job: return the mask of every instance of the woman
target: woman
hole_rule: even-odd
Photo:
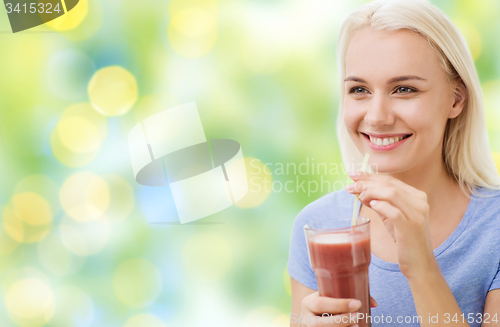
[[[370,153],[370,166],[379,174],[349,174],[355,183],[347,186],[345,191],[331,193],[310,204],[297,216],[293,227],[288,268],[292,285],[292,313],[291,326],[349,326],[353,323],[317,323],[307,323],[306,316],[320,316],[324,313],[343,316],[355,312],[361,306],[358,300],[319,297],[316,280],[309,263],[303,227],[307,222],[352,214],[353,194],[360,193],[360,216],[371,219],[371,240],[370,291],[373,298],[372,318],[373,326],[449,326],[500,326],[500,180],[489,150],[480,87],[473,61],[465,42],[458,30],[440,10],[430,4],[414,1],[378,1],[370,3],[352,12],[342,25],[338,45],[341,80],[341,101],[338,124],[339,137],[344,162],[360,163],[365,153]]]

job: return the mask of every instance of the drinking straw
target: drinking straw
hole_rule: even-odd
[[[355,194],[352,217],[352,225],[353,227],[356,226],[357,211],[359,200],[359,195],[357,194]],[[368,163],[369,155],[369,153],[366,153],[361,170],[361,172],[365,172],[366,171],[366,167]]]

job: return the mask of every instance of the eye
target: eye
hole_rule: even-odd
[[[367,90],[362,87],[357,86],[359,87],[354,87],[349,90],[349,94],[362,94],[368,92]]]
[[[403,86],[401,86],[396,89],[397,94],[398,93],[403,94],[413,93],[417,92],[417,90],[409,87]]]

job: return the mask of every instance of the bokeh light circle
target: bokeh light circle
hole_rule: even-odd
[[[252,310],[243,318],[242,327],[252,327],[256,326],[263,327],[283,327],[287,325],[280,325],[282,319],[283,313],[273,307],[268,306],[264,307],[260,307]]]
[[[459,29],[466,41],[474,61],[478,58],[482,51],[482,46],[481,35],[474,26],[466,21],[456,19],[452,21]]]
[[[282,314],[276,318],[272,323],[272,327],[289,327],[290,323],[290,316],[289,316],[285,314]]]
[[[173,16],[172,15],[181,11],[182,10],[195,7],[201,8],[205,10],[209,11],[215,14],[215,10],[217,9],[218,4],[218,0],[171,0],[168,4],[169,15]]]
[[[283,279],[283,284],[286,292],[291,298],[291,282],[290,277],[286,266],[283,271],[282,277]]]
[[[20,181],[16,185],[12,194],[16,194],[28,192],[33,192],[37,194],[43,195],[43,197],[49,204],[53,212],[54,218],[60,210],[60,203],[58,194],[60,186],[52,179],[45,175],[39,174],[29,175],[25,177]]]
[[[102,114],[108,116],[113,116],[122,115],[128,112],[133,106],[137,100],[138,96],[137,83],[135,77],[127,70],[119,66],[110,66],[101,69],[94,74],[88,85],[88,91],[90,102],[94,108]]]
[[[208,33],[206,32],[216,28],[216,20],[214,16],[209,14],[208,12],[200,8],[195,7],[191,7],[180,11],[174,15],[171,21],[172,27],[176,29],[181,33],[186,36],[191,37],[199,37]]]
[[[85,222],[77,222],[69,218],[65,218],[60,222],[59,230],[63,244],[68,250],[77,255],[83,257],[96,254],[103,250],[110,240],[111,236],[110,224],[107,220],[102,218],[98,220]]]
[[[268,166],[266,166],[263,162],[256,158],[250,157],[244,157],[247,174],[248,191],[244,197],[240,201],[236,203],[236,206],[243,208],[250,208],[259,206],[268,198],[272,191],[272,173]]]
[[[216,281],[222,279],[228,272],[232,265],[234,254],[229,242],[220,235],[210,232],[196,234],[186,241],[182,253],[182,260],[184,269],[189,276],[205,282],[212,281]]]
[[[135,206],[135,200],[133,188],[125,179],[117,175],[105,175],[103,177],[108,186],[110,200],[108,208],[105,213],[106,216],[109,222],[114,223],[124,221],[130,214]]]
[[[97,126],[87,119],[80,117],[72,117],[61,121],[58,125],[57,130],[59,137],[63,145],[67,147],[71,151],[77,153],[90,153],[97,150],[99,148],[101,141]]]
[[[208,53],[214,46],[217,40],[216,18],[216,14],[201,7],[197,7],[193,6],[177,10],[171,14],[171,19],[167,31],[169,41],[173,49],[182,56],[189,58],[193,58],[200,57]]]
[[[140,314],[132,317],[127,320],[123,327],[167,327],[167,325],[159,318],[151,314]]]
[[[127,306],[133,308],[145,307],[155,301],[159,294],[162,288],[162,281],[161,274],[157,267],[150,262],[140,258],[128,260],[120,264],[113,276],[113,289],[118,300]]]
[[[49,204],[44,198],[37,194],[33,192],[23,192],[13,196],[12,201],[14,209],[19,216],[27,223],[33,225],[45,225],[51,223],[52,219],[52,212],[51,208]]]
[[[20,326],[25,327],[40,327],[45,325],[53,316],[55,309],[54,295],[52,289],[43,280],[36,278],[25,278],[14,283],[7,292],[5,298],[5,302],[9,315],[14,322]]]
[[[73,41],[79,41],[89,39],[97,33],[101,27],[103,22],[103,8],[100,0],[85,0],[88,4],[85,16],[83,16],[85,8],[78,8],[82,3],[79,4],[66,15],[61,17],[71,18],[70,12],[77,17],[73,17],[73,22],[63,21],[59,23],[59,28],[58,32],[66,38]],[[62,29],[62,28],[74,26],[77,22],[79,24],[75,28],[69,29]],[[76,9],[81,11],[72,13]]]
[[[61,189],[60,194],[61,203],[64,210],[74,220],[83,222],[96,220],[102,217],[104,213],[108,208],[110,200],[108,185],[103,178],[91,172],[81,172],[72,175],[65,181]]]
[[[498,103],[500,103],[500,93],[497,91],[500,87],[500,80],[492,80],[482,85],[483,94],[486,120],[486,123],[488,130],[496,131],[500,131],[500,110],[498,110]]]
[[[33,192],[23,192],[14,195],[10,205],[5,206],[3,210],[3,222],[6,233],[14,240],[20,243],[33,243],[42,240],[49,232],[52,225],[53,215],[52,210],[48,202],[41,196]]]
[[[500,152],[493,152],[492,154],[497,170],[500,176]]]
[[[85,261],[84,257],[74,255],[63,243],[58,233],[50,233],[45,239],[38,243],[37,252],[42,266],[48,271],[57,276],[63,276],[68,275],[77,271],[82,267]]]
[[[56,289],[55,293],[56,311],[50,323],[50,327],[89,327],[93,325],[95,314],[94,304],[91,297],[85,292],[76,286],[70,285]]]
[[[88,13],[89,9],[88,0],[80,0],[74,8],[63,15],[44,24],[52,29],[58,31],[66,31],[74,29],[79,26],[86,17]],[[63,8],[60,9],[63,10]]]
[[[50,137],[50,140],[52,152],[57,160],[68,167],[81,167],[90,163],[96,156],[107,134],[107,125],[106,118],[100,114],[88,103],[81,103],[70,106],[66,109],[61,116]]]
[[[6,255],[11,253],[15,251],[18,247],[19,246],[19,242],[14,240],[13,238],[6,233],[3,225],[4,224],[0,225],[0,256]]]

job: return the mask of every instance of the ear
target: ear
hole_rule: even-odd
[[[462,111],[465,105],[467,97],[467,91],[465,85],[461,79],[459,79],[454,83],[453,94],[454,98],[454,102],[449,113],[448,119],[449,118],[454,118],[458,116]]]

